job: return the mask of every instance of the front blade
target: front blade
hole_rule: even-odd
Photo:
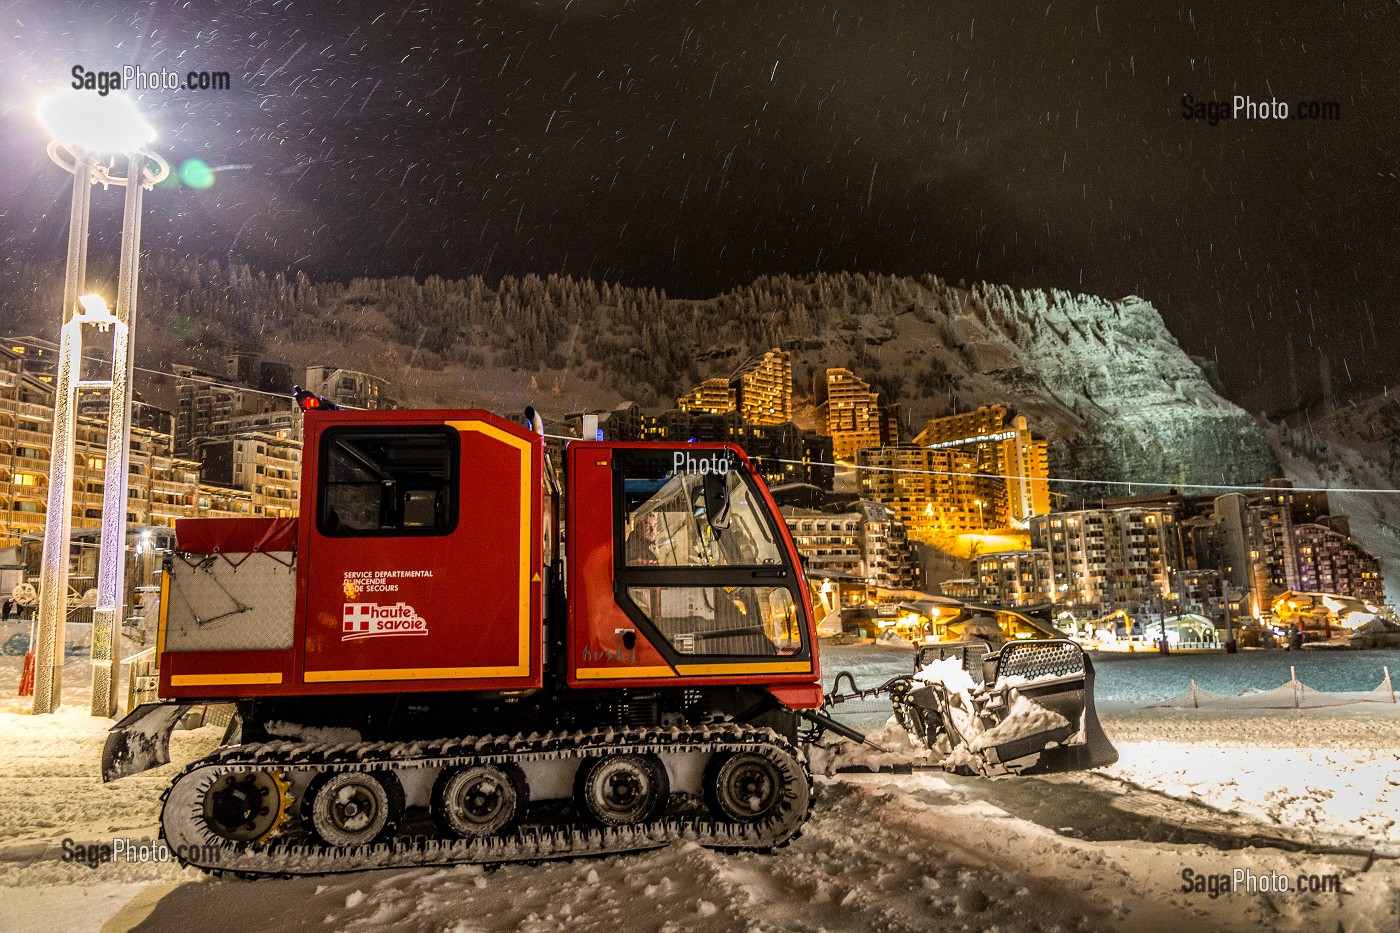
[[[1101,727],[1094,702],[1094,672],[1092,662],[1074,642],[1061,640],[1011,642],[986,660],[987,681],[977,686],[946,671],[938,672],[915,700],[938,708],[952,748],[943,767],[958,773],[994,776],[1084,770],[1115,763],[1118,754]]]
[[[139,773],[169,762],[169,743],[171,731],[181,718],[190,708],[192,704],[160,702],[140,705],[109,730],[103,751],[101,772],[104,783]]]

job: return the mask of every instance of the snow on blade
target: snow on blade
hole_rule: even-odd
[[[1067,727],[1071,724],[1065,718],[1022,695],[1016,693],[1006,718],[995,726],[973,737],[967,744],[972,751],[981,751],[991,747]]]

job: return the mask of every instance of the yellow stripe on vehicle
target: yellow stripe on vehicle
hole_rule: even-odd
[[[157,667],[165,652],[166,630],[168,613],[171,570],[167,568],[162,570],[159,600],[157,642]]]
[[[279,672],[261,673],[197,674],[171,675],[171,687],[193,686],[212,686],[233,685],[280,684],[284,676]]]
[[[811,661],[794,662],[725,663],[705,664],[678,664],[676,669],[682,676],[690,676],[714,674],[759,674],[782,673],[808,673],[812,671]]]
[[[674,677],[675,673],[669,666],[647,666],[637,667],[576,668],[576,675],[579,680],[598,679],[633,679]]]
[[[519,677],[529,673],[528,666],[517,666],[386,669],[310,670],[304,672],[304,682],[311,683],[401,680],[474,679]]]

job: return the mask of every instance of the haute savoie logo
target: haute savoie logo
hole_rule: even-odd
[[[412,635],[425,635],[429,634],[427,621],[411,606],[403,602],[387,605],[364,602],[352,602],[343,605],[342,622],[342,641],[372,637]]]

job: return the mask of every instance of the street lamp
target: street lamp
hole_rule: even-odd
[[[155,132],[126,97],[73,90],[48,98],[39,106],[39,117],[53,138],[47,149],[51,159],[74,176],[63,306],[61,339],[41,577],[33,712],[52,713],[61,703],[71,526],[71,491],[76,435],[76,397],[79,389],[106,389],[109,400],[103,512],[99,549],[98,600],[94,615],[92,647],[93,686],[92,714],[109,717],[115,713],[119,671],[130,432],[131,386],[134,361],[132,338],[136,303],[142,192],[169,175],[168,163],[143,148],[155,139]],[[126,185],[115,315],[97,295],[79,299],[85,280],[91,185]],[[82,380],[82,327],[88,324],[115,328],[110,380]],[[126,177],[112,175],[116,154],[127,157]]]

